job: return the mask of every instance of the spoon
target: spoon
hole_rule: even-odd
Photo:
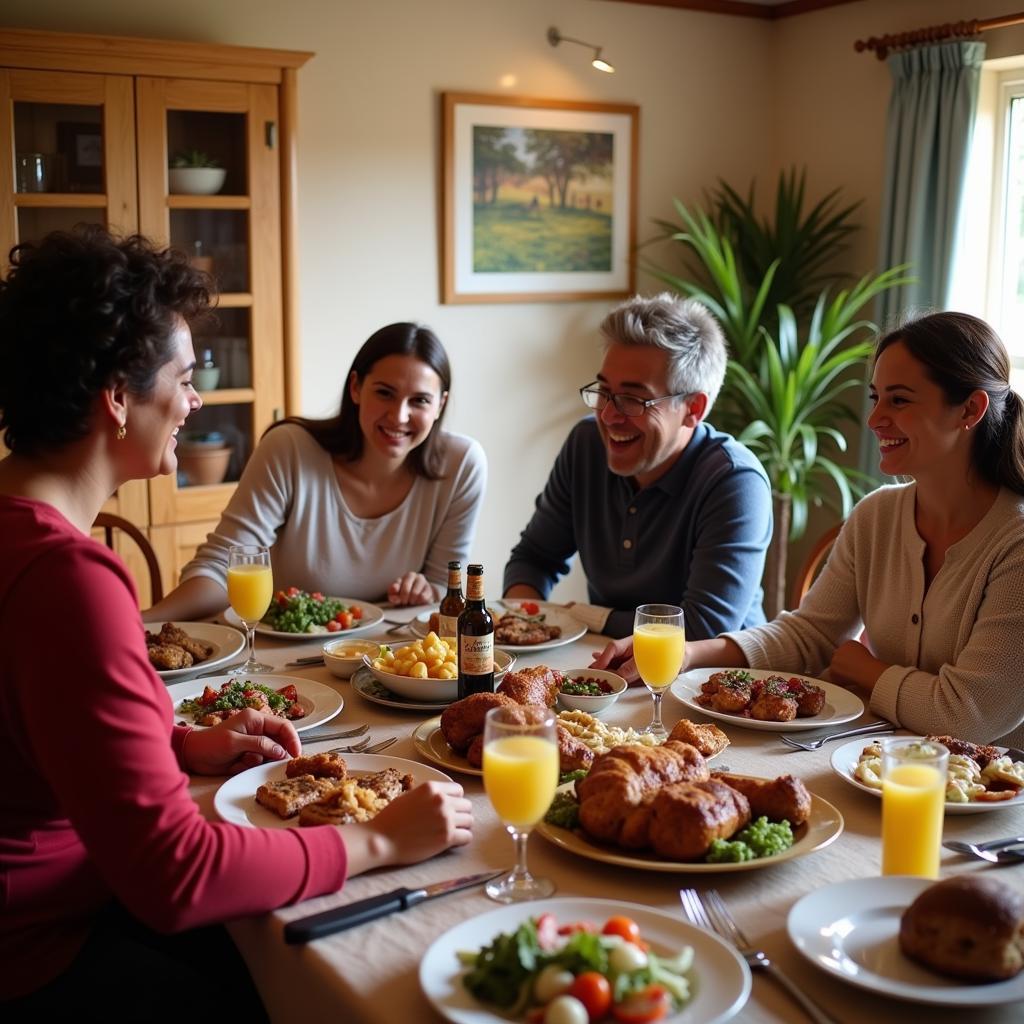
[[[991,863],[1024,863],[1024,849],[1019,844],[1024,843],[1024,836],[1010,839],[998,840],[980,844],[976,844],[958,841],[948,841],[943,843],[944,847],[958,853],[974,856]]]

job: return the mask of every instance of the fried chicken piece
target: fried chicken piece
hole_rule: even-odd
[[[297,757],[292,759],[286,766],[286,778],[293,778],[305,775],[310,775],[316,778],[331,778],[339,780],[344,779],[347,774],[347,765],[344,759],[340,754],[333,752],[323,752],[317,754]]]
[[[562,675],[554,670],[545,666],[536,666],[507,673],[496,688],[496,692],[504,694],[519,704],[537,704],[552,708],[556,704]]]
[[[926,740],[944,745],[949,749],[950,753],[965,756],[975,761],[981,769],[986,767],[989,762],[1002,756],[995,746],[981,745],[947,735],[927,735]]]
[[[756,818],[763,815],[773,821],[788,820],[793,827],[799,826],[808,820],[811,810],[811,797],[802,781],[790,775],[784,775],[772,780],[759,779],[723,772],[711,772],[711,778],[729,785],[747,798],[752,816]]]
[[[671,740],[660,746],[651,747],[635,744],[618,746],[597,757],[587,777],[577,782],[576,789],[580,804],[580,823],[585,830],[596,838],[611,842],[619,842],[624,831],[631,846],[643,846],[645,816],[634,817],[626,830],[627,819],[651,800],[659,788],[667,784],[685,781],[706,781],[709,777],[707,765],[699,750],[687,744]]]
[[[485,715],[490,709],[500,706],[514,707],[517,703],[504,694],[486,692],[471,695],[448,706],[441,715],[440,728],[444,739],[455,752],[464,754],[476,736],[483,733]]]
[[[733,670],[711,674],[701,688],[701,692],[696,698],[696,702],[702,706],[723,713],[735,714],[743,712],[748,706],[752,698],[753,684],[749,673]]]
[[[714,839],[727,839],[751,821],[751,807],[744,794],[725,783],[713,780],[669,785],[660,790],[650,804],[648,829],[650,844],[659,855],[673,860],[690,861],[703,859]]]
[[[762,721],[785,722],[795,719],[797,715],[798,705],[796,700],[765,689],[752,703],[749,710],[751,718]]]
[[[791,683],[791,690],[797,698],[797,717],[812,717],[818,715],[825,706],[825,692],[824,687],[800,681],[799,688],[794,691]]]
[[[191,636],[179,627],[169,622],[164,622],[159,635],[159,642],[163,644],[175,645],[184,649],[192,656],[194,665],[208,658],[213,653],[214,645],[205,642]]]
[[[495,625],[494,639],[495,643],[513,646],[525,646],[543,643],[561,636],[561,631],[560,627],[546,625],[540,622],[529,621],[512,614],[506,614]]]
[[[164,644],[152,644],[147,647],[147,654],[152,665],[159,670],[175,670],[190,667],[193,663],[192,655],[181,647]]]
[[[730,744],[730,740],[724,731],[714,724],[695,723],[682,718],[673,728],[669,734],[668,739],[690,744],[698,749],[705,758],[713,757],[720,753]]]

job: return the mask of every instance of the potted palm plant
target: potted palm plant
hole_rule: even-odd
[[[840,276],[829,270],[830,259],[842,250],[853,227],[849,218],[856,206],[840,207],[834,191],[804,214],[805,176],[792,171],[780,176],[774,221],[756,215],[753,186],[746,201],[723,182],[711,198],[714,217],[674,201],[680,223],[659,221],[663,239],[682,249],[683,275],[648,262],[644,268],[677,291],[702,302],[719,318],[732,351],[715,420],[758,455],[773,487],[775,530],[765,575],[766,611],[772,616],[784,607],[788,543],[804,535],[810,506],[830,504],[845,518],[869,479],[840,460],[848,445],[842,426],[860,421],[858,411],[851,406],[846,392],[863,384],[863,371],[877,327],[859,314],[881,292],[906,282],[903,266],[866,276],[850,287],[830,294]]]

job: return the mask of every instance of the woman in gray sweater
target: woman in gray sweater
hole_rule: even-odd
[[[200,618],[222,611],[227,604],[226,575],[229,546],[239,543],[270,546],[275,584],[370,601],[386,598],[399,605],[432,603],[444,593],[448,561],[468,558],[486,485],[486,460],[481,446],[470,438],[442,431],[441,425],[451,383],[449,360],[436,334],[420,324],[395,323],[376,331],[360,348],[349,371],[338,416],[323,420],[290,417],[268,429],[249,461],[217,527],[182,571],[182,583],[143,616],[147,620]]]
[[[874,408],[867,423],[878,439],[881,471],[911,482],[879,489],[859,502],[839,535],[826,566],[800,606],[764,626],[688,645],[686,667],[749,667],[818,674],[868,693],[872,710],[900,726],[919,732],[947,733],[976,742],[1024,746],[1024,688],[1020,684],[1019,642],[1024,633],[1024,403],[1009,385],[1010,362],[1005,346],[986,323],[966,314],[942,312],[912,321],[883,337],[877,346],[870,391]],[[609,646],[594,664],[625,662],[632,652],[628,639]]]

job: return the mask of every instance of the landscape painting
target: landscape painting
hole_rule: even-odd
[[[445,266],[443,297],[446,302],[526,301],[623,296],[633,290],[634,196],[637,111],[635,107],[445,94]]]

